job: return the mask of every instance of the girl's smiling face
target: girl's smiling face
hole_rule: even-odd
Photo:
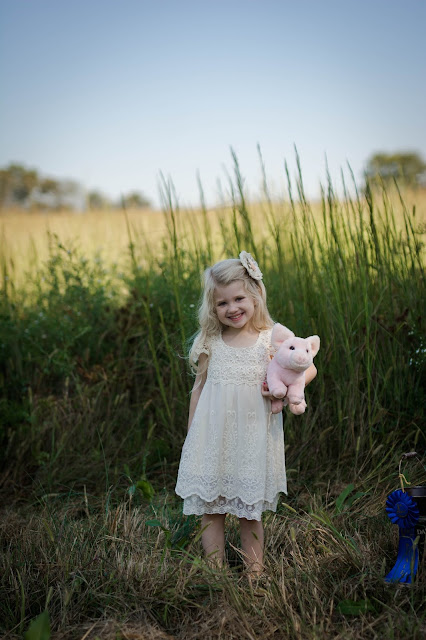
[[[215,287],[214,300],[215,310],[220,323],[226,327],[232,327],[237,329],[248,328],[254,314],[255,308],[253,298],[246,290],[242,281],[236,281],[230,284],[222,286],[218,285]]]

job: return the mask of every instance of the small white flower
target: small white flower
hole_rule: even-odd
[[[190,304],[189,306],[190,308],[194,308],[195,305],[194,304]]]
[[[241,262],[251,277],[256,280],[262,280],[263,275],[256,261],[251,254],[245,251],[242,251],[239,256]]]

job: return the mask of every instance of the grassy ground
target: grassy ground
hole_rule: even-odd
[[[2,573],[9,578],[4,590],[10,620],[15,620],[14,636],[27,627],[27,620],[47,607],[57,632],[52,637],[80,639],[91,629],[87,637],[114,638],[269,638],[422,638],[426,629],[423,608],[425,592],[424,566],[414,587],[385,585],[382,578],[396,556],[396,532],[382,514],[387,489],[392,489],[392,482],[382,483],[375,477],[370,485],[359,480],[356,487],[369,493],[345,507],[336,505],[338,487],[313,487],[312,493],[293,483],[291,505],[281,504],[278,514],[265,517],[267,582],[256,589],[247,582],[241,569],[236,521],[229,519],[227,536],[229,568],[223,572],[213,572],[200,559],[199,529],[196,520],[183,520],[169,496],[156,497],[150,507],[134,503],[124,491],[101,499],[85,494],[46,496],[38,507],[22,511],[10,510],[3,514],[2,537],[8,540],[8,551],[2,562]]]
[[[403,452],[416,449],[422,458],[425,446],[424,411],[425,332],[424,321],[424,218],[404,199],[377,192],[350,199],[337,199],[328,184],[321,204],[312,207],[304,198],[301,177],[293,187],[299,202],[246,204],[240,174],[236,164],[233,205],[219,212],[180,212],[171,193],[166,214],[146,213],[147,219],[158,222],[158,237],[137,226],[135,213],[119,219],[126,236],[110,225],[121,248],[114,259],[87,238],[100,238],[102,226],[86,232],[81,242],[68,241],[66,232],[34,244],[33,263],[27,251],[18,262],[4,245],[11,228],[5,222],[0,326],[0,437],[1,477],[0,634],[18,639],[43,610],[37,625],[50,624],[52,639],[125,638],[423,638],[426,630],[424,606],[426,580],[424,559],[412,587],[386,585],[382,579],[396,560],[397,532],[384,513],[386,494],[399,486],[398,461]],[[242,248],[252,252],[261,264],[272,316],[302,335],[318,333],[323,343],[316,361],[320,374],[308,390],[308,412],[303,416],[286,415],[285,430],[289,495],[275,514],[266,514],[266,582],[256,587],[248,583],[242,568],[236,519],[230,518],[227,529],[228,568],[222,572],[212,571],[201,559],[199,519],[182,517],[173,489],[184,435],[191,382],[185,358],[189,339],[196,329],[196,312],[202,268],[225,256],[236,256]],[[405,466],[406,479],[419,484],[426,481],[424,459]]]

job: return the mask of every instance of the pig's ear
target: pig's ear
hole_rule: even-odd
[[[271,336],[271,340],[272,346],[277,350],[283,342],[289,338],[294,337],[294,334],[291,330],[284,326],[278,323],[276,323],[273,328]]]
[[[309,336],[309,337],[305,339],[310,343],[312,352],[312,356],[315,357],[319,350],[320,346],[320,339],[318,335]]]

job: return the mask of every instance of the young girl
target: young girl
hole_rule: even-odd
[[[224,526],[226,513],[234,514],[239,518],[242,550],[251,575],[259,575],[263,569],[263,545],[264,537],[261,516],[264,510],[276,510],[279,492],[287,492],[284,452],[282,413],[271,414],[271,401],[261,393],[271,352],[270,340],[273,323],[266,306],[266,293],[259,267],[250,254],[242,252],[239,258],[224,260],[207,269],[204,280],[204,292],[199,311],[200,330],[194,341],[189,357],[192,367],[198,361],[197,372],[190,403],[187,437],[183,447],[175,492],[184,499],[184,514],[202,515],[202,542],[206,556],[221,567],[224,559]],[[317,369],[313,366],[306,371],[306,384],[315,377]]]

